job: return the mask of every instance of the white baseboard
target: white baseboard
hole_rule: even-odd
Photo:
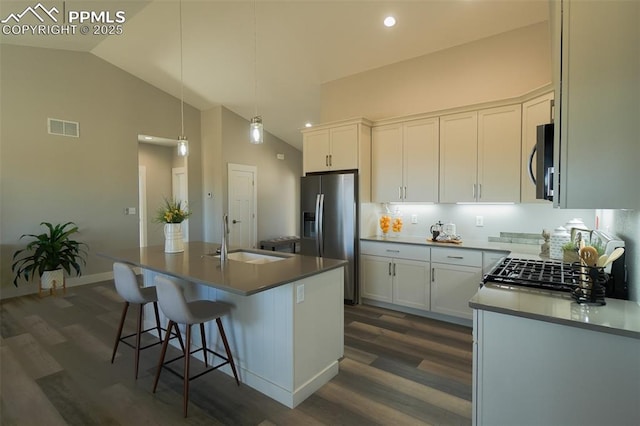
[[[21,296],[38,293],[38,282],[32,282],[28,283],[21,283],[17,288],[12,284],[0,286],[0,300],[8,299]],[[113,279],[113,274],[112,271],[87,275],[82,275],[78,277],[66,277],[65,282],[67,288],[111,280]]]

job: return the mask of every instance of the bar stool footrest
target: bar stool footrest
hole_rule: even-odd
[[[210,353],[225,361],[215,366],[212,366],[205,370],[188,378],[189,381],[193,380],[210,372],[216,370],[225,365],[230,364],[230,360],[226,357],[206,347],[206,352]],[[185,355],[183,354],[163,363],[162,367],[184,380],[184,375],[176,371],[168,365],[185,357]],[[205,350],[205,348],[200,348],[194,350],[190,352],[190,355]]]
[[[120,342],[134,349],[135,349],[135,345],[130,343],[125,340],[136,336],[136,333],[134,333],[118,338]],[[151,343],[145,346],[141,346],[139,350],[142,350],[158,345],[162,343],[162,339],[159,337],[157,342]],[[152,327],[141,331],[140,334],[146,333],[152,331],[156,331],[158,327]],[[173,330],[170,334],[170,339],[178,338],[177,334]],[[167,332],[166,328],[161,328],[162,331]]]

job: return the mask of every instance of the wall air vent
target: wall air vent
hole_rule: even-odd
[[[70,121],[62,120],[58,119],[48,118],[48,132],[49,134],[65,136],[72,137],[79,137],[79,123]]]

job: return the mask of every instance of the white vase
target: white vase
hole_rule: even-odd
[[[40,278],[40,289],[53,289],[63,287],[64,283],[64,273],[63,269],[58,269],[56,270],[48,270],[43,272]]]
[[[165,253],[178,253],[184,251],[184,243],[181,223],[166,223],[164,227],[165,243]]]

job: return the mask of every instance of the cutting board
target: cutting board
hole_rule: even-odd
[[[441,244],[453,244],[458,245],[462,244],[462,240],[455,240],[439,241],[435,241],[431,238],[428,238],[427,241],[429,242]]]

